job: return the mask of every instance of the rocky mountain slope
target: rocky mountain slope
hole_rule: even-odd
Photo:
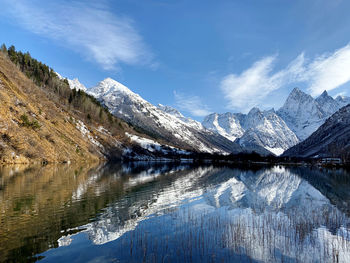
[[[217,134],[204,129],[200,123],[187,119],[173,109],[167,108],[163,106],[156,107],[137,94],[134,93],[125,86],[111,78],[106,78],[88,92],[108,108],[112,114],[122,119],[136,127],[140,127],[141,131],[170,145],[178,147],[186,150],[190,150],[202,152],[217,153],[229,153],[234,152],[236,153],[241,151],[241,147],[235,143]]]
[[[340,157],[346,160],[350,160],[350,105],[349,105],[342,108],[334,114],[320,127],[309,137],[304,141],[293,147],[285,152],[283,156],[310,157]]]
[[[282,119],[278,116],[274,110],[262,111],[257,108],[253,108],[247,115],[238,113],[229,113],[219,114],[215,113],[208,116],[203,121],[203,126],[226,137],[231,140],[236,140],[243,148],[248,147],[253,149],[256,147],[261,147],[276,155],[280,155],[285,150],[296,144],[299,140]]]
[[[290,94],[287,99],[283,106],[277,111],[279,115],[283,118],[292,131],[297,135],[300,140],[304,140],[325,121],[325,115],[320,106],[311,96],[303,92],[296,87]]]
[[[303,92],[299,89],[295,88],[288,97],[285,103],[277,112],[279,116],[281,116],[290,128],[298,137],[301,141],[306,139],[309,136],[319,127],[324,123],[327,118],[344,105],[343,103],[339,103],[339,101],[332,98],[326,91],[322,93],[319,97],[315,99],[309,95]]]
[[[345,106],[349,104],[350,104],[350,97],[345,96],[341,95],[340,95],[336,97],[336,101],[338,102],[341,107]]]
[[[229,113],[220,114],[214,113],[207,116],[202,123],[204,127],[229,139],[237,142],[243,147],[249,146],[253,148],[258,145],[275,154],[280,155],[286,150],[295,145],[300,141],[304,140],[323,124],[327,118],[342,107],[350,103],[350,97],[339,96],[334,100],[325,90],[316,100],[296,87],[290,94],[282,107],[276,113],[274,110],[266,111],[261,111],[254,107],[247,115],[239,113]]]
[[[245,119],[243,125],[245,132],[242,137],[238,139],[238,143],[243,147],[250,144],[258,145],[277,155],[282,154],[285,150],[298,143],[298,139],[292,131],[288,127],[282,119],[277,115],[273,109],[268,111],[261,111],[257,108],[253,108],[248,114]]]

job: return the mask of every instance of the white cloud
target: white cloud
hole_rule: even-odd
[[[303,82],[309,87],[308,91],[311,95],[316,96],[320,94],[325,90],[329,91],[337,88],[350,81],[350,44],[329,54],[323,54],[309,61],[306,60],[303,53],[301,54],[286,67],[278,71],[273,71],[276,62],[277,56],[268,56],[256,62],[249,68],[238,75],[234,74],[229,74],[222,79],[220,85],[225,97],[228,101],[228,107],[239,110],[246,111],[255,106],[259,105],[271,92],[287,85]]]
[[[319,95],[321,93],[325,90],[329,91],[335,89],[340,86],[350,81],[350,46],[349,44],[344,47],[335,51],[334,53],[329,54],[325,54],[315,59],[308,67],[305,77],[309,80],[310,86],[308,90],[313,96]]]
[[[26,1],[22,0],[16,1],[4,0],[0,0],[0,4],[4,10],[3,12],[8,15],[24,28],[34,33],[54,40],[61,44],[73,49],[81,53],[90,60],[94,60],[105,69],[115,69],[120,63],[133,64],[144,64],[153,65],[152,56],[139,34],[135,29],[132,20],[124,16],[118,16],[110,12],[104,1],[100,2],[86,1],[62,1],[54,3],[47,1]]]
[[[287,82],[292,82],[298,79],[303,70],[304,57],[303,53],[290,63],[286,69],[273,73],[272,72],[277,56],[268,56],[256,62],[248,69],[243,72],[239,75],[231,74],[227,75],[221,82],[221,88],[225,95],[225,97],[229,102],[229,107],[246,111],[253,107],[258,105],[269,93],[279,88]]]
[[[194,116],[201,117],[205,116],[211,113],[208,107],[202,103],[200,98],[197,96],[188,96],[184,94],[174,91],[174,95],[176,104],[176,107],[180,109],[181,110],[188,112],[192,115]]]

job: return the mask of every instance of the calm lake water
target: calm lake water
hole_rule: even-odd
[[[26,168],[21,166],[0,168],[0,262],[29,262],[39,260],[43,262],[350,262],[350,173],[344,170],[330,170],[304,167],[290,168],[280,166],[268,167],[225,167],[164,164],[131,163],[97,167],[64,165]]]

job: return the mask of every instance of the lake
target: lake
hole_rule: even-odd
[[[0,167],[0,262],[7,262],[123,262],[350,262],[350,172],[342,169],[324,169],[312,167],[254,166],[196,166],[192,164],[174,164],[170,163],[156,164],[139,162],[133,163],[107,165],[95,167],[87,165],[69,165],[28,167],[18,166]]]

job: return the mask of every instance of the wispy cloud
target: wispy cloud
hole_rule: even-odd
[[[110,11],[105,1],[69,1],[65,0],[53,3],[49,1],[44,1],[40,0],[30,1],[20,0],[16,1],[8,0],[0,0],[3,12],[24,28],[34,33],[54,40],[61,44],[81,53],[89,60],[94,60],[105,69],[114,69],[118,67],[120,63],[133,64],[147,64],[153,67],[152,54],[146,46],[142,38],[135,28],[133,21],[129,18],[125,16],[115,14]]]
[[[194,116],[201,117],[205,116],[211,113],[208,107],[209,106],[204,105],[201,100],[200,97],[196,96],[190,96],[174,91],[174,95],[176,104],[176,107],[183,111],[185,111],[189,113]]]
[[[229,107],[246,111],[247,110],[257,105],[271,92],[279,88],[288,82],[292,82],[298,79],[303,70],[304,55],[301,54],[284,69],[275,73],[272,73],[276,61],[277,55],[266,57],[256,62],[248,69],[243,72],[239,75],[231,74],[225,76],[221,82],[221,88],[224,93],[225,97],[229,102]]]
[[[350,43],[344,47],[335,51],[334,53],[324,54],[316,59],[311,63],[309,65],[305,74],[305,78],[309,79],[310,86],[308,90],[313,96],[317,95],[321,93],[325,90],[332,90],[350,81]]]
[[[260,60],[255,62],[252,66],[244,71],[240,74],[229,74],[222,79],[220,85],[225,97],[228,101],[228,107],[235,109],[246,111],[252,107],[258,105],[273,91],[291,84],[306,83],[309,92],[314,96],[321,94],[325,90],[333,90],[350,81],[350,44],[331,53],[321,55],[311,60],[306,60],[303,52],[288,65],[284,68],[278,71],[274,71],[278,55],[264,57]]]

